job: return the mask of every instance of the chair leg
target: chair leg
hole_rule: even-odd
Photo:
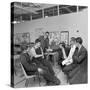
[[[25,87],[28,87],[29,81],[29,79],[27,79],[26,78]]]
[[[35,83],[35,79],[36,79],[34,76],[34,81]]]
[[[27,79],[24,79],[20,81],[13,85],[15,86],[24,81],[25,80]]]
[[[42,86],[40,85],[41,79],[40,81],[40,76],[38,74],[39,86]]]
[[[17,72],[15,68],[14,71],[14,72],[17,77]]]

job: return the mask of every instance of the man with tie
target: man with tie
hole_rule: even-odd
[[[76,67],[82,63],[82,62],[86,60],[87,62],[87,52],[86,48],[82,45],[83,41],[81,37],[77,37],[79,38],[76,38],[76,49],[72,57],[73,61],[73,63],[69,65],[68,65],[64,68],[63,69],[64,72],[68,72],[71,71]]]

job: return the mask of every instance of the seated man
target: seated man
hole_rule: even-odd
[[[57,52],[58,52],[58,63],[61,67],[62,63],[62,62],[64,59],[61,47],[63,47],[65,50],[65,43],[61,42],[63,43],[59,43],[59,45],[58,49],[55,49],[52,51]]]
[[[79,65],[81,65],[82,62],[86,60],[87,60],[87,50],[86,49],[82,44],[83,41],[82,41],[81,37],[77,37],[79,38],[76,38],[76,48],[74,53],[72,57],[73,61],[74,62],[70,64],[63,68],[63,71],[67,73],[70,71],[71,71],[76,67]]]
[[[33,63],[30,59],[30,55],[27,53],[25,52],[21,54],[20,57],[20,61],[23,66],[25,70],[28,75],[32,75],[38,72],[38,69],[35,63]]]
[[[73,63],[73,61],[72,57],[75,51],[76,47],[75,43],[76,45],[76,41],[74,37],[72,37],[70,42],[71,46],[71,47],[68,57],[66,56],[64,50],[62,50],[64,54],[64,59],[65,59],[62,63],[62,65],[68,65],[72,63]],[[63,48],[62,47],[62,49],[63,49]]]
[[[59,46],[60,50],[59,51],[59,61],[58,61],[60,66],[63,68],[65,66],[70,64],[71,62],[72,64],[72,56],[75,50],[75,47],[72,47],[76,45],[74,45],[75,43],[75,39],[76,38],[72,37],[70,42],[71,44],[71,48],[69,47],[65,47],[65,44],[64,43],[60,43]]]
[[[49,61],[45,60],[44,57],[43,51],[41,47],[40,46],[40,40],[38,39],[35,40],[35,45],[28,51],[30,52],[28,52],[31,57],[32,61],[32,62],[36,64],[37,68],[39,68],[40,73],[44,78],[46,80],[47,84],[48,85],[52,83],[54,85],[59,85],[60,83],[60,82],[55,75],[55,74]]]

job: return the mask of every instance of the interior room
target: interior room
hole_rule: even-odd
[[[22,66],[20,66],[20,56],[21,56],[23,52],[27,50],[27,48],[32,49],[30,48],[34,47],[36,39],[40,38],[40,37],[45,35],[46,31],[49,35],[49,47],[47,47],[51,50],[47,56],[46,54],[46,58],[49,62],[49,59],[53,69],[54,73],[55,71],[55,75],[60,81],[60,85],[65,85],[78,84],[87,83],[87,74],[86,69],[85,67],[82,71],[81,68],[82,65],[80,65],[77,69],[71,73],[69,74],[75,74],[69,79],[67,78],[67,74],[63,72],[62,68],[61,67],[58,63],[59,58],[60,56],[58,51],[52,52],[51,52],[53,50],[57,50],[61,47],[59,47],[60,43],[64,43],[66,47],[70,47],[71,36],[72,37],[76,37],[74,38],[81,37],[83,41],[83,43],[82,43],[86,50],[88,49],[88,7],[86,6],[69,5],[65,5],[61,4],[62,5],[54,4],[46,4],[34,3],[18,2],[14,2],[12,3],[11,4],[11,24],[13,35],[11,34],[12,39],[11,43],[13,46],[13,54],[12,56],[14,57],[13,61],[14,63],[13,76],[12,76],[14,80],[13,85],[14,83],[14,87],[31,87],[42,86],[46,86],[46,80],[40,75],[41,77],[32,78],[28,78],[28,76],[24,69],[24,67],[22,71]],[[78,42],[76,38],[76,43]]]

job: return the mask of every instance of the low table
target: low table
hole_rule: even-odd
[[[58,52],[48,52],[50,53],[45,53],[47,61],[48,59],[49,61],[49,57],[52,56],[52,64],[55,65],[57,64],[58,56]]]

